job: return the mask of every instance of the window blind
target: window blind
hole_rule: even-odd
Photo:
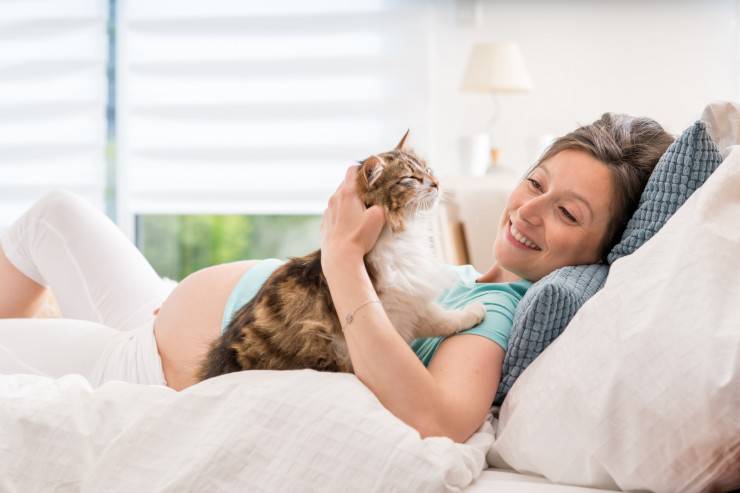
[[[414,146],[423,150],[428,138],[428,14],[422,2],[365,0],[348,2],[299,0],[272,2],[229,0],[198,1],[194,0],[119,0],[118,12],[117,156],[120,224],[132,237],[134,215],[150,213],[320,213],[350,164],[371,154],[392,148],[410,127]]]
[[[37,199],[54,188],[64,188],[79,194],[99,208],[103,209],[105,178],[106,106],[107,3],[99,0],[25,0],[0,2],[0,234]]]

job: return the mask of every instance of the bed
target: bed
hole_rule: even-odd
[[[493,441],[493,430],[489,421],[463,445],[442,437],[421,439],[418,433],[391,415],[353,375],[320,373],[310,370],[284,372],[258,371],[224,375],[179,392],[165,387],[109,382],[94,390],[81,375],[48,376],[28,374],[0,375],[0,489],[4,491],[121,491],[462,491],[483,492],[506,491],[544,491],[563,492],[596,491],[552,484],[544,478],[487,468],[485,456]],[[0,321],[0,335],[11,324],[31,324],[39,321]],[[67,320],[70,331],[74,323],[91,327],[91,322]]]
[[[316,372],[311,370],[238,372],[211,379],[180,392],[165,387],[113,381],[94,389],[82,375],[65,372],[65,349],[61,346],[53,358],[21,358],[6,334],[28,333],[50,322],[44,319],[0,320],[0,491],[366,491],[571,492],[632,490],[664,492],[725,491],[740,487],[740,312],[735,308],[740,287],[740,193],[740,106],[724,102],[705,109],[706,126],[722,151],[724,162],[659,231],[637,251],[613,263],[605,286],[580,309],[565,331],[518,377],[495,419],[491,418],[463,445],[442,437],[420,438],[419,434],[389,413],[354,375]],[[94,322],[57,319],[54,331],[73,333],[97,330]]]

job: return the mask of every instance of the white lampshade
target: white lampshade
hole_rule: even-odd
[[[525,92],[532,89],[532,83],[520,50],[517,44],[513,42],[500,42],[498,43],[480,43],[475,45],[469,58],[462,86],[462,91],[479,92]]]

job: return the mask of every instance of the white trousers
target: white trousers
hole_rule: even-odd
[[[51,288],[59,304],[64,319],[0,319],[0,373],[34,373],[55,377],[70,373],[83,374],[95,387],[109,380],[121,380],[136,383],[166,385],[153,333],[154,311],[167,297],[174,287],[163,281],[139,251],[105,215],[77,195],[64,191],[54,191],[41,198],[12,225],[0,239],[4,254],[17,269],[38,283]],[[0,292],[13,287],[0,285]]]

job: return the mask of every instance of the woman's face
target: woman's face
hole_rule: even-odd
[[[611,216],[610,205],[614,191],[609,169],[605,164],[583,151],[569,149],[560,152],[540,164],[519,184],[510,195],[499,225],[499,231],[494,246],[494,257],[503,268],[523,278],[534,282],[562,266],[595,263],[599,261],[599,249]]]

